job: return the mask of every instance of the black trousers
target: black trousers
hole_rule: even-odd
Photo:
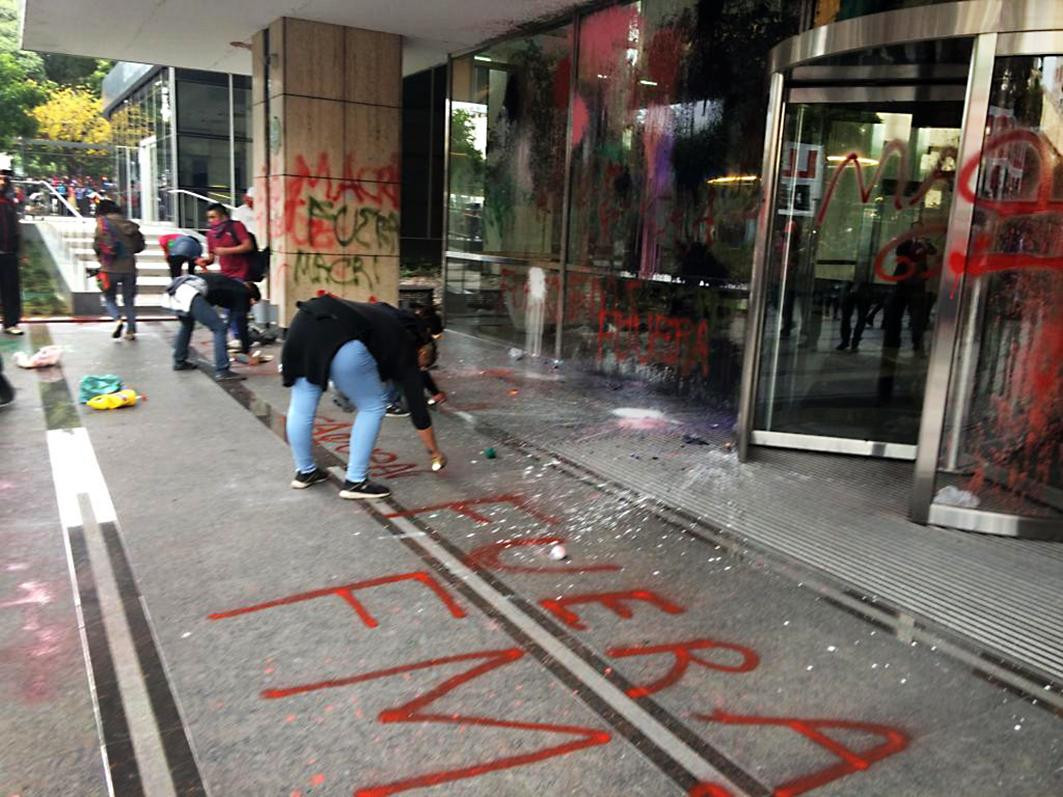
[[[21,322],[22,306],[18,254],[0,254],[0,299],[3,309],[3,327],[12,327]]]
[[[196,265],[194,259],[181,255],[167,256],[167,262],[169,266],[171,279],[175,279],[181,275],[182,266],[187,265],[187,273],[192,276]]]

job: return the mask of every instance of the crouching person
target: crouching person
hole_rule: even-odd
[[[239,281],[220,274],[207,274],[179,277],[173,281],[167,290],[170,306],[177,314],[181,325],[175,344],[173,358],[173,370],[193,370],[196,366],[188,361],[189,344],[196,321],[210,329],[213,335],[213,348],[215,379],[219,381],[243,380],[243,376],[232,371],[227,349],[227,322],[216,312],[215,307],[225,307],[236,321],[244,353],[250,351],[250,342],[246,321],[249,310],[261,297],[256,285]]]
[[[314,464],[312,432],[317,406],[329,380],[358,408],[351,431],[346,481],[339,494],[344,499],[377,499],[391,495],[388,487],[369,481],[369,463],[387,406],[389,380],[393,380],[405,395],[413,423],[436,468],[446,462],[436,442],[424,396],[420,370],[429,366],[434,352],[430,335],[422,335],[404,324],[398,310],[386,304],[352,302],[326,295],[302,303],[291,322],[282,353],[283,384],[292,389],[287,421],[287,434],[297,472],[290,486],[298,490],[326,480],[328,475]]]

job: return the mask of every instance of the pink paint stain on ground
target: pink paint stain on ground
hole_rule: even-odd
[[[322,774],[319,773],[314,775],[311,779],[311,785],[315,787],[322,785],[326,781],[326,777]]]

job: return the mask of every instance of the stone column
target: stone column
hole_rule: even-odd
[[[273,255],[270,280],[270,298],[278,307],[280,324],[285,327],[295,311],[295,302],[325,291],[356,300],[376,299],[398,303],[400,153],[402,88],[401,36],[291,18],[280,18],[254,37],[253,108],[254,181],[259,217],[259,229],[267,230]]]

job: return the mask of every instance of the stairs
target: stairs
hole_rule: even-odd
[[[87,269],[97,265],[93,244],[95,219],[53,218],[23,222],[36,224],[66,284],[74,315],[98,315],[102,313],[101,297],[95,279],[87,277]],[[197,236],[206,245],[202,235],[198,231],[181,229],[169,223],[152,222],[140,225],[146,244],[144,251],[136,255],[138,274],[136,303],[138,314],[172,316],[172,312],[161,305],[161,297],[170,282],[169,268],[158,242],[160,235],[180,232]]]

